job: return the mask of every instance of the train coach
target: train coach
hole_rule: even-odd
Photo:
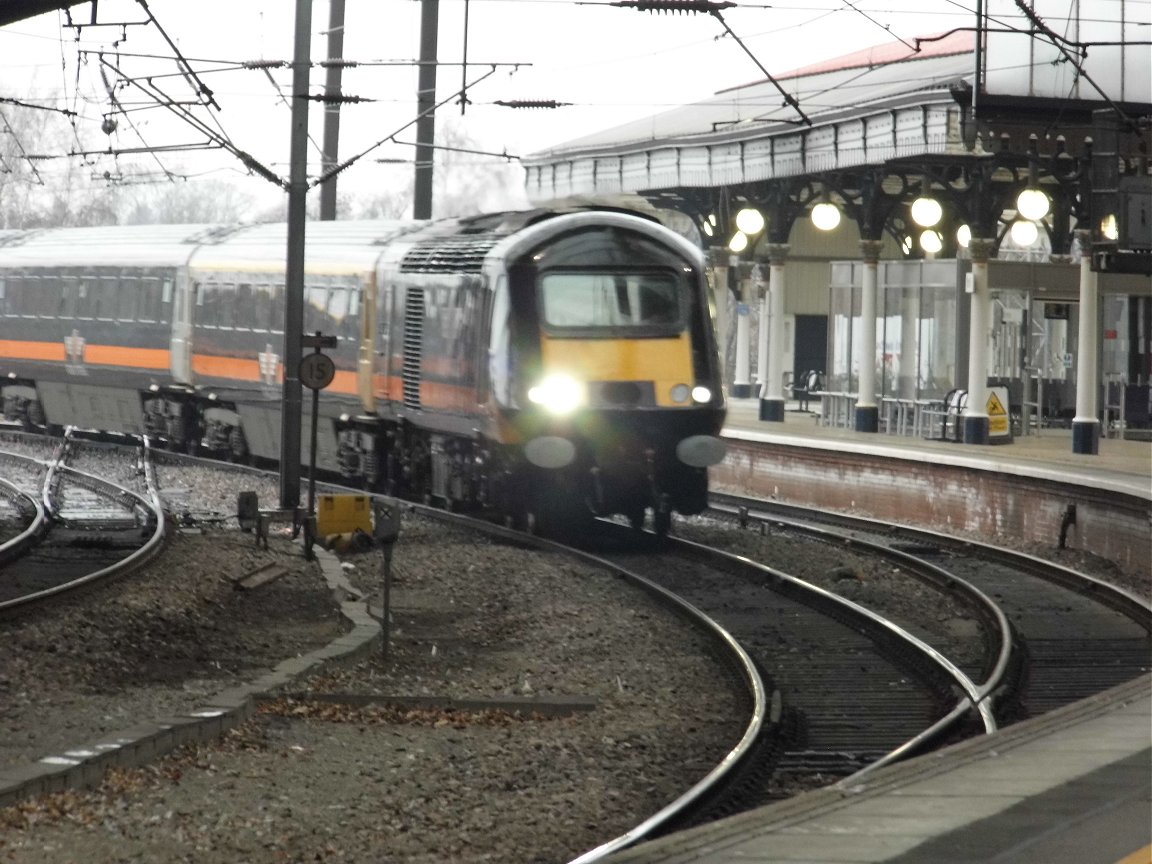
[[[365,488],[430,500],[455,508],[489,507],[528,526],[571,525],[596,515],[622,514],[639,526],[651,512],[655,529],[666,531],[672,511],[698,513],[707,501],[707,469],[724,456],[719,436],[725,409],[700,248],[646,215],[594,208],[519,211],[429,222],[310,222],[305,233],[304,330],[335,336],[336,379],[321,394],[317,419],[319,468]],[[0,397],[5,419],[33,428],[74,427],[151,434],[175,450],[205,450],[239,460],[279,461],[286,224],[148,226],[54,229],[0,234]]]

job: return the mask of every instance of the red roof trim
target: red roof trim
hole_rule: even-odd
[[[932,41],[921,42],[918,53],[906,43],[899,41],[891,42],[861,50],[835,58],[823,61],[773,76],[778,81],[854,68],[865,68],[934,57],[973,52],[975,48],[975,33],[970,31],[956,31],[939,37]],[[718,92],[727,92],[764,83],[759,81],[726,89]],[[935,37],[928,36],[920,39],[930,39]]]

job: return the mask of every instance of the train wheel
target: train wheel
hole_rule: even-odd
[[[671,511],[663,508],[655,510],[653,517],[653,529],[658,536],[663,537],[667,535],[671,527]]]

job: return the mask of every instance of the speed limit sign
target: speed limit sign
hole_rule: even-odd
[[[317,390],[327,387],[335,377],[335,366],[330,356],[317,352],[303,356],[299,368],[299,377],[302,384],[310,389]]]

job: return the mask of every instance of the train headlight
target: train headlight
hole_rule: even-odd
[[[583,385],[572,377],[560,374],[549,376],[528,390],[528,399],[553,414],[558,415],[569,414],[585,402],[585,393]]]
[[[712,393],[710,388],[700,385],[693,388],[691,394],[694,401],[701,404],[707,403],[712,400]]]
[[[670,393],[671,398],[674,403],[681,404],[686,402],[690,399],[691,391],[687,384],[677,384],[672,387]]]

